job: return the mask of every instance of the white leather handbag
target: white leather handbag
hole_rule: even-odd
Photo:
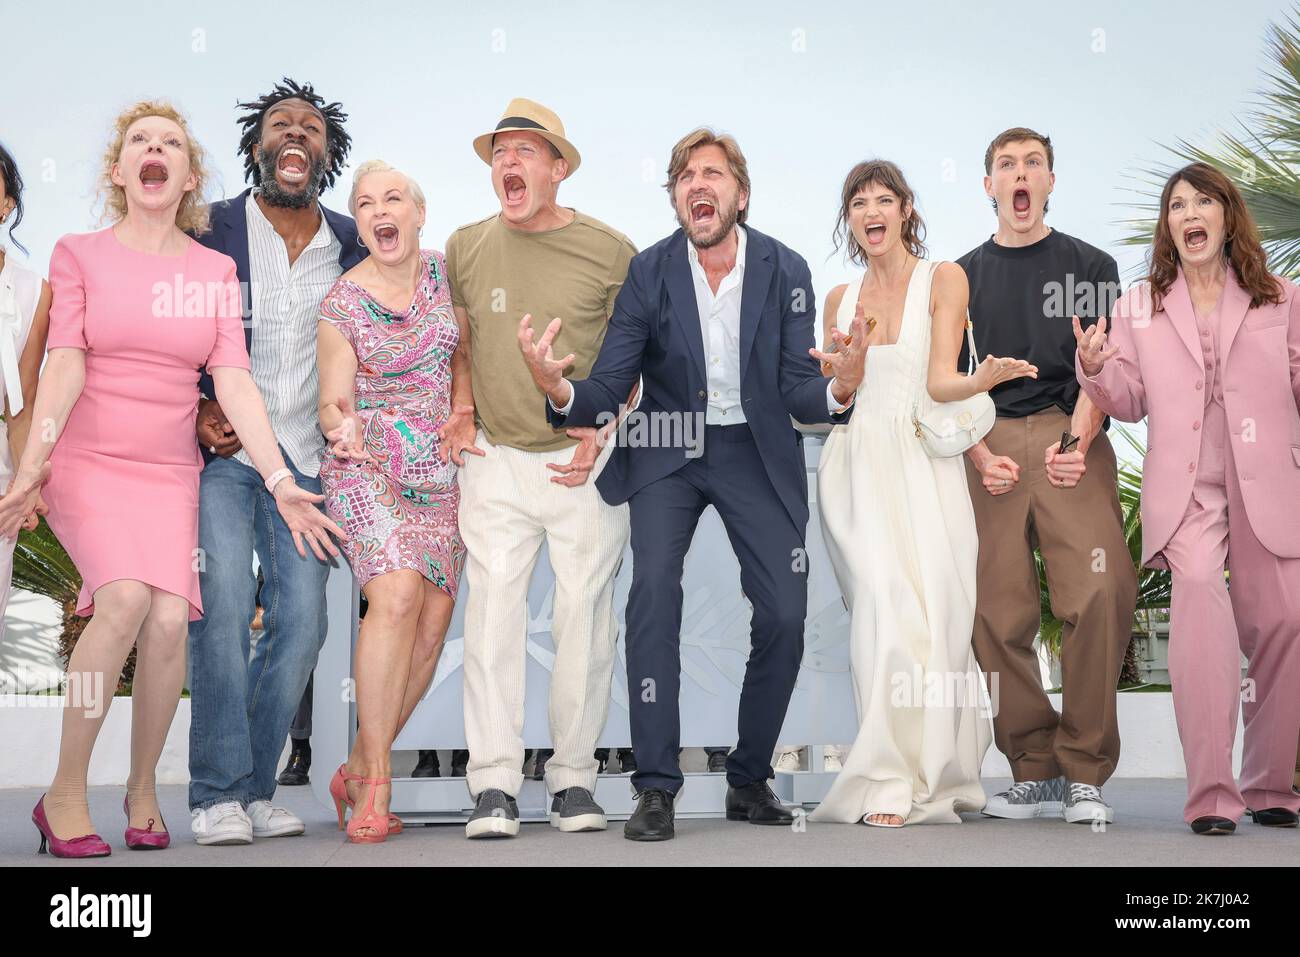
[[[963,400],[939,403],[930,400],[926,409],[922,410],[919,401],[913,408],[912,419],[916,434],[928,455],[935,458],[945,458],[961,455],[980,441],[989,433],[996,421],[995,404],[987,392],[982,392]],[[979,362],[973,335],[973,327],[968,318],[966,332],[969,349],[968,375],[972,375]]]

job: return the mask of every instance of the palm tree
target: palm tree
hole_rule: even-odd
[[[75,611],[82,579],[73,562],[46,522],[42,517],[36,529],[21,531],[16,544],[13,560],[12,587],[50,598],[62,608],[62,629],[59,641],[59,654],[65,665],[89,619],[78,616]],[[135,653],[133,648],[123,669],[118,690],[123,692],[133,680]]]
[[[1149,180],[1148,187],[1137,191],[1147,199],[1130,205],[1141,214],[1125,224],[1132,230],[1122,241],[1127,245],[1151,245],[1161,187],[1173,170],[1191,162],[1205,162],[1221,171],[1235,182],[1259,227],[1272,272],[1294,279],[1300,276],[1300,25],[1298,9],[1269,27],[1266,40],[1269,64],[1266,68],[1266,86],[1257,93],[1258,100],[1239,122],[1240,132],[1221,132],[1218,144],[1206,149],[1181,140],[1168,149],[1175,161],[1140,172],[1140,178]]]

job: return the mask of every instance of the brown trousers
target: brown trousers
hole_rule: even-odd
[[[1070,417],[1055,408],[1021,418],[999,418],[985,441],[994,454],[1008,456],[1020,466],[1020,480],[1012,492],[993,497],[983,487],[980,474],[966,459],[967,475],[980,538],[973,649],[995,692],[995,743],[1008,759],[1016,781],[1048,779],[1063,774],[1072,782],[1102,785],[1114,771],[1121,750],[1116,710],[1116,687],[1131,634],[1138,578],[1123,535],[1115,453],[1105,433],[1099,433],[1087,451],[1085,475],[1074,489],[1053,487],[1043,464],[1047,447],[1069,428]],[[1033,550],[1043,555],[1053,614],[1064,622],[1061,645],[1062,711],[1058,716],[1042,686],[1035,642],[1040,622],[1040,590]]]

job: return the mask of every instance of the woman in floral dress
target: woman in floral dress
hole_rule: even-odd
[[[347,829],[351,841],[375,844],[400,829],[400,821],[388,814],[391,774],[389,755],[392,743],[431,682],[451,614],[466,551],[456,525],[459,496],[454,464],[443,459],[439,434],[452,417],[451,360],[459,340],[442,253],[418,247],[425,216],[424,196],[413,180],[378,160],[358,167],[349,204],[370,256],[340,277],[322,302],[318,336],[321,427],[331,445],[321,472],[327,512],[348,533],[344,551],[369,604],[355,650],[354,669],[359,728],[352,752],[331,783],[342,827],[344,806],[356,806]]]

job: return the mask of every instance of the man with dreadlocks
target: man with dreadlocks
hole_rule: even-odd
[[[203,376],[195,429],[206,460],[200,486],[201,589],[205,618],[192,623],[189,635],[192,703],[189,800],[194,837],[199,844],[248,844],[255,838],[302,834],[304,823],[290,811],[270,804],[276,785],[276,767],[291,720],[313,670],[326,633],[325,587],[330,565],[310,557],[300,558],[267,490],[217,401],[210,378]],[[199,241],[234,258],[244,295],[245,334],[254,380],[264,398],[275,435],[298,486],[320,493],[319,469],[324,446],[317,415],[316,339],[319,304],[336,279],[365,256],[353,219],[320,206],[319,196],[342,170],[350,144],[339,103],[326,103],[311,87],[286,78],[263,97],[242,104],[240,149],[252,188],[211,208],[212,230]],[[254,615],[257,585],[252,569],[254,553],[263,571],[264,634],[250,654],[250,623]]]

